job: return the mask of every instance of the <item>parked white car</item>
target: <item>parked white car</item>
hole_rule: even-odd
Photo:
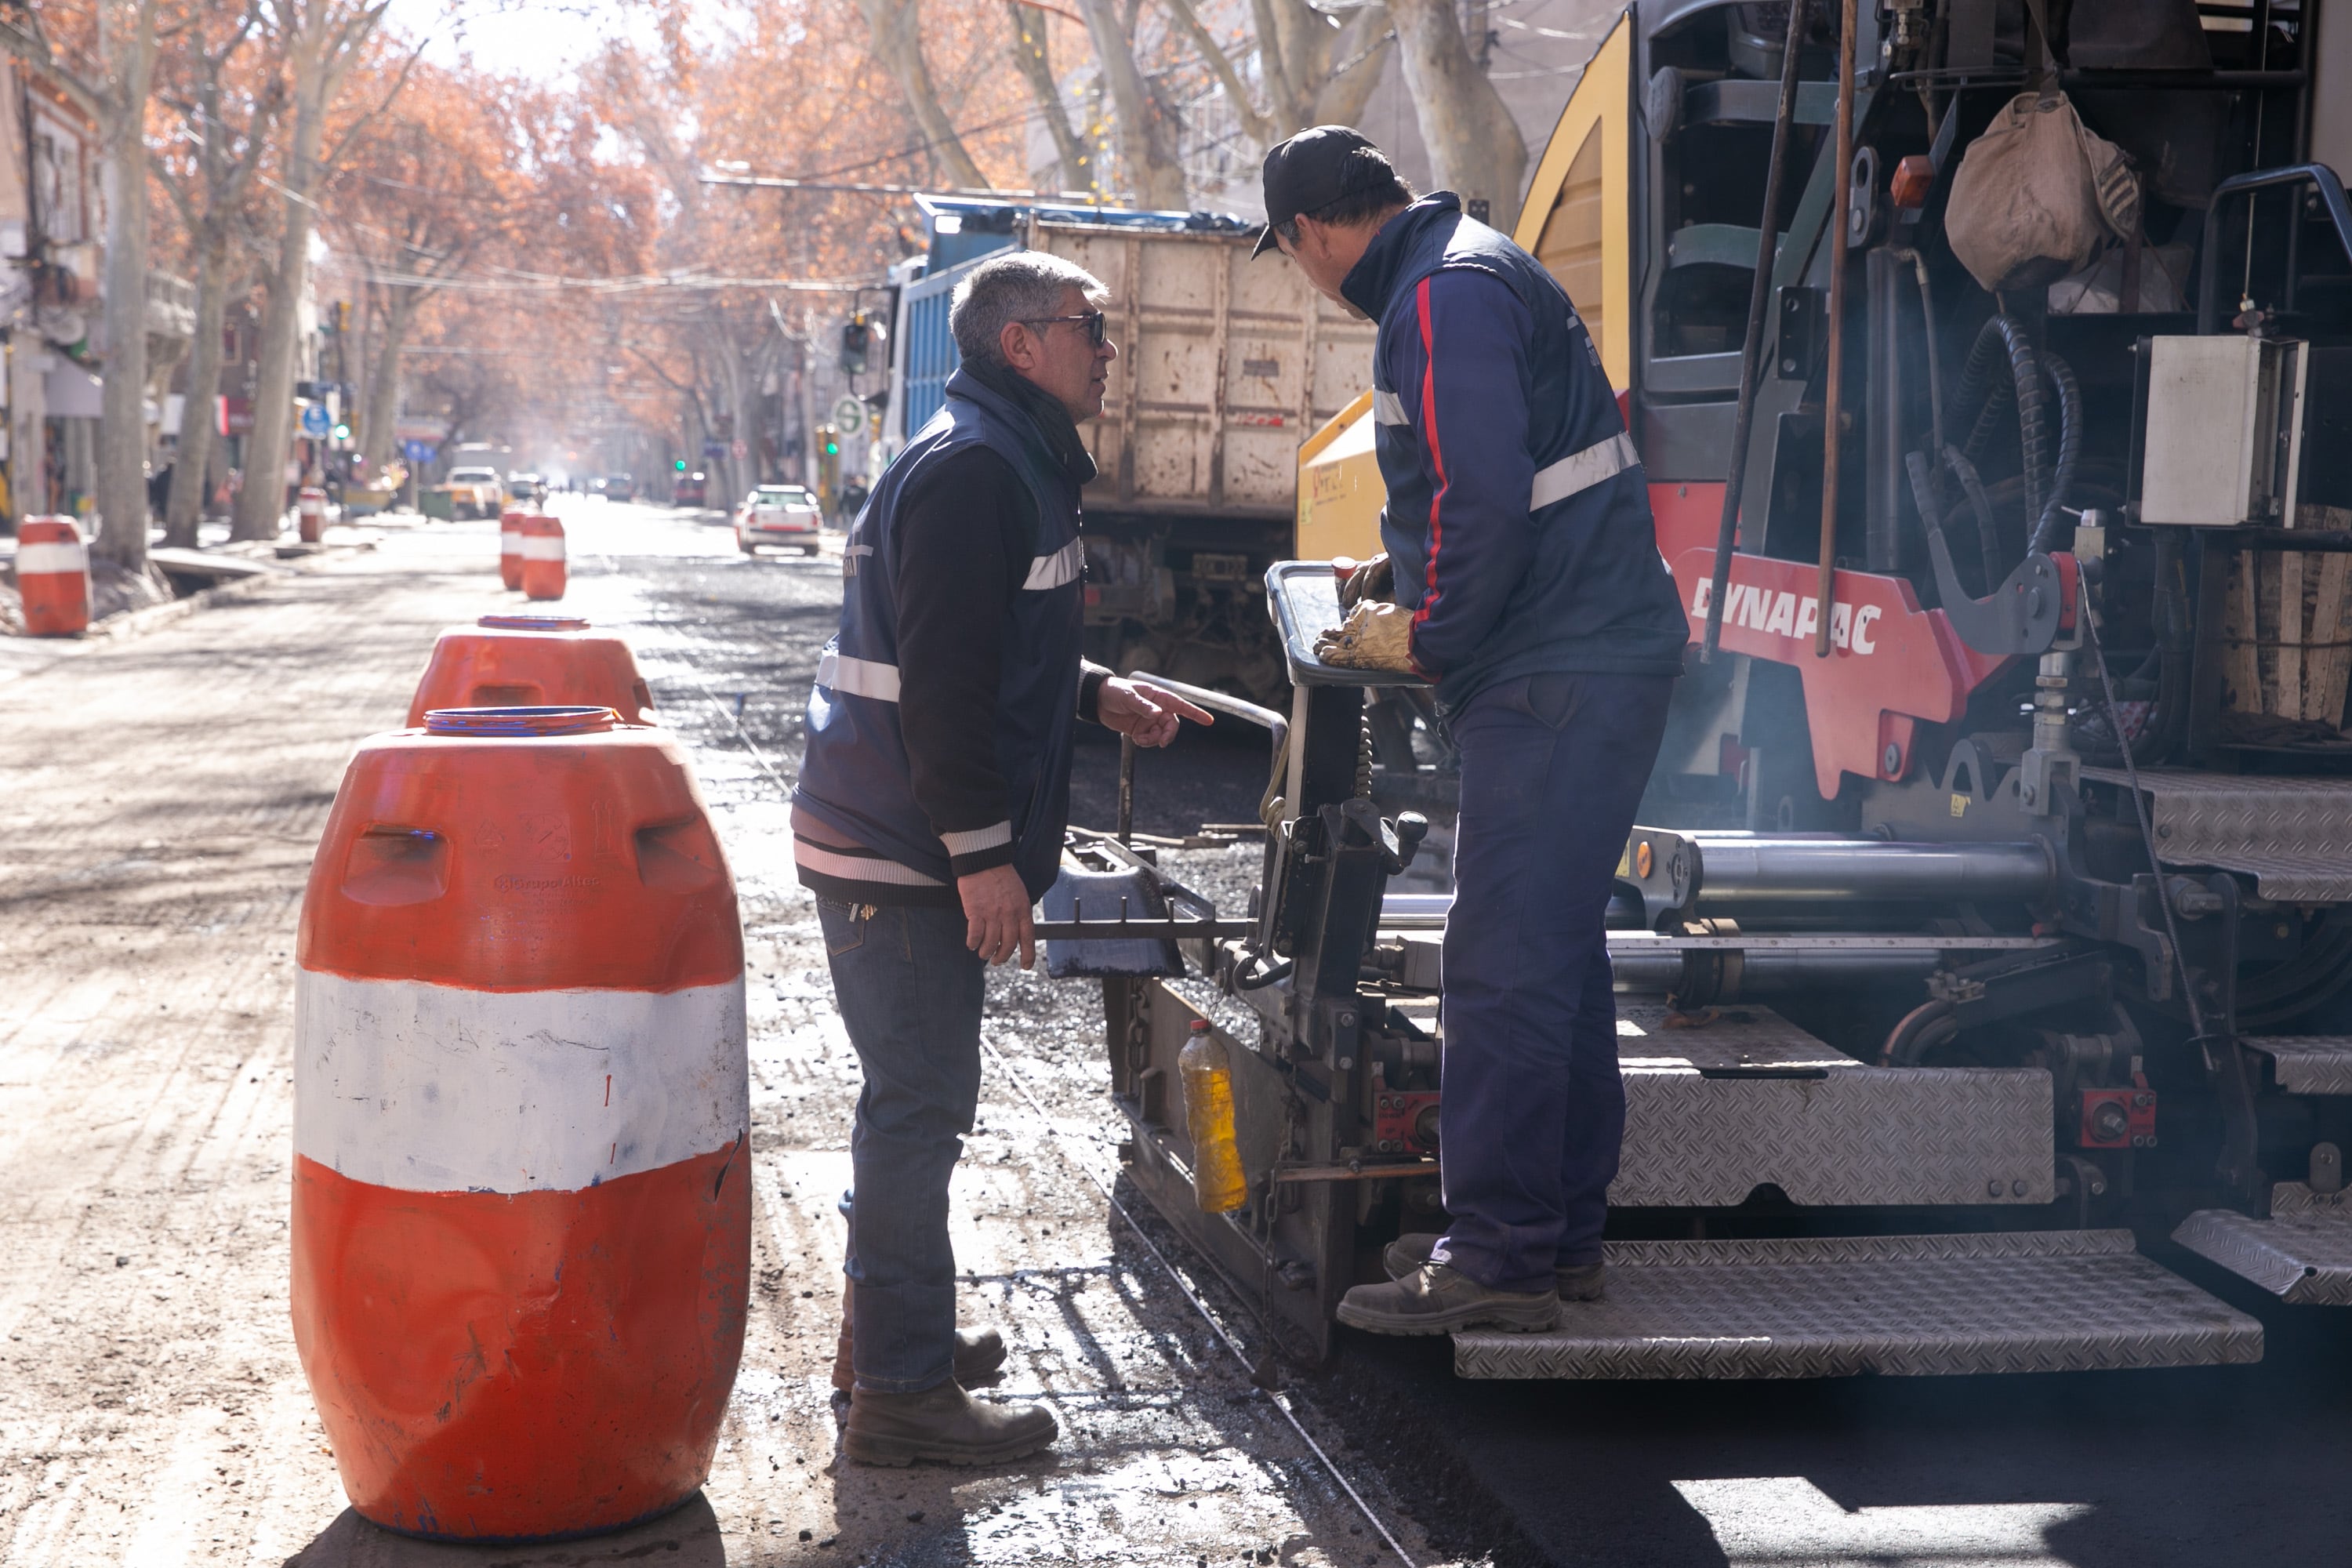
[[[736,512],[735,528],[739,546],[745,554],[756,554],[761,545],[796,546],[807,556],[818,554],[821,511],[816,497],[804,488],[788,485],[761,485],[750,493]]]

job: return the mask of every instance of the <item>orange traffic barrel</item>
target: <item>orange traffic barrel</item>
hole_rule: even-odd
[[[414,696],[406,721],[412,727],[423,725],[429,710],[445,708],[583,705],[612,708],[628,723],[654,722],[650,689],[636,668],[628,642],[615,634],[593,630],[586,619],[560,615],[482,616],[473,626],[454,626],[441,633]]]
[[[707,1479],[741,1352],[748,1299],[751,1196],[743,947],[734,883],[684,752],[667,730],[624,725],[605,708],[436,710],[423,725],[363,741],[343,776],[307,888],[298,942],[290,1308],[296,1344],[349,1499],[370,1521],[409,1534],[472,1542],[539,1539],[609,1531],[678,1506]]]
[[[88,630],[92,602],[88,547],[75,521],[64,516],[27,517],[18,524],[16,569],[26,632],[36,636],[70,636]]]
[[[297,507],[299,537],[302,542],[317,543],[321,542],[325,524],[328,498],[324,489],[314,487],[303,487],[298,490]]]
[[[520,521],[522,564],[521,585],[526,597],[537,600],[559,599],[564,595],[567,579],[564,531],[561,522],[551,516],[527,513]]]
[[[526,514],[519,509],[508,509],[501,514],[499,568],[502,584],[508,590],[520,590],[522,586],[523,561],[521,522]]]

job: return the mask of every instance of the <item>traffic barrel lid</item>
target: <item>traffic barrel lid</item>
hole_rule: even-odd
[[[475,625],[482,629],[554,634],[589,630],[591,623],[583,617],[554,615],[487,615],[478,617]]]

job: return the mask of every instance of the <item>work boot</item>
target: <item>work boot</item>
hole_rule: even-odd
[[[956,1330],[950,1373],[956,1382],[968,1388],[994,1373],[1006,1360],[1007,1349],[999,1331],[992,1328]],[[851,1312],[852,1287],[845,1281],[841,1326],[837,1335],[836,1356],[831,1373],[831,1387],[838,1394],[848,1394],[855,1386]]]
[[[1057,1423],[1049,1410],[1035,1404],[986,1405],[976,1403],[953,1378],[919,1393],[884,1393],[859,1386],[853,1391],[842,1447],[852,1460],[869,1465],[901,1468],[918,1459],[956,1465],[989,1465],[1019,1458],[1049,1446],[1057,1436]]]
[[[1433,1249],[1442,1237],[1434,1233],[1412,1233],[1400,1237],[1383,1250],[1383,1267],[1391,1279],[1402,1279],[1429,1262]],[[1601,1300],[1605,1290],[1604,1265],[1597,1260],[1587,1265],[1560,1266],[1555,1268],[1556,1291],[1561,1302]]]
[[[1513,1292],[1490,1289],[1446,1264],[1430,1262],[1401,1279],[1383,1284],[1358,1286],[1349,1290],[1337,1310],[1339,1322],[1368,1331],[1393,1335],[1424,1335],[1444,1333],[1472,1327],[1489,1326],[1510,1331],[1537,1331],[1553,1327],[1559,1299],[1551,1288],[1537,1292]]]

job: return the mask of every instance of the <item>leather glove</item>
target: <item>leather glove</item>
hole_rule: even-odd
[[[1357,563],[1347,557],[1336,557],[1333,563],[1335,570],[1345,573],[1338,593],[1342,611],[1349,611],[1364,601],[1390,601],[1393,599],[1393,572],[1389,555],[1383,552],[1365,562]]]
[[[1334,668],[1417,673],[1411,656],[1412,613],[1391,603],[1359,602],[1340,626],[1321,632],[1314,649],[1320,661]]]

